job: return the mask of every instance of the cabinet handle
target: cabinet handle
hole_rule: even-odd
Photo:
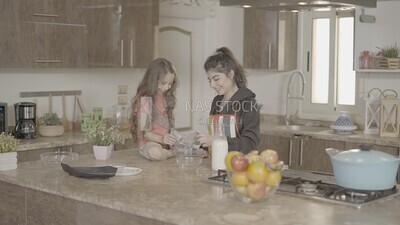
[[[34,61],[37,63],[61,63],[61,60],[50,60],[42,59],[38,59]]]
[[[307,66],[307,72],[311,71],[310,70],[310,53],[311,52],[307,51],[307,63],[306,68]]]
[[[299,162],[299,166],[302,166],[303,164],[303,155],[304,145],[304,141],[302,138],[300,141],[301,146],[300,147],[300,155]]]
[[[51,14],[37,13],[33,13],[33,16],[46,17],[59,17],[59,15],[55,14]]]
[[[272,50],[272,45],[270,42],[268,45],[268,68],[271,68],[271,64]]]
[[[130,66],[133,67],[133,40],[130,40]]]
[[[121,40],[121,45],[120,43],[121,47],[120,45],[121,54],[120,58],[121,62],[120,63],[122,68],[124,64],[124,40]]]
[[[291,167],[292,159],[293,142],[292,138],[291,140],[290,138],[289,145],[289,155],[288,164],[289,168]]]

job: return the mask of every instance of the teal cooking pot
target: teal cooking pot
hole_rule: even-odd
[[[354,149],[343,151],[331,148],[326,149],[327,154],[329,155],[332,163],[335,181],[336,181],[337,185],[347,188],[361,190],[384,190],[393,188],[396,184],[396,176],[399,168],[400,158],[386,153],[370,149],[370,146],[360,146],[360,149]]]

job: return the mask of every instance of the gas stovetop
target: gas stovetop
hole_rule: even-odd
[[[386,190],[372,191],[357,190],[340,187],[336,183],[332,174],[312,171],[305,171],[286,169],[282,171],[282,180],[277,193],[283,194],[326,202],[352,206],[359,208],[368,204],[375,203],[388,200],[400,195],[400,192],[396,186],[391,189]],[[225,171],[218,171],[218,174],[205,180],[206,182],[225,185],[230,185]]]

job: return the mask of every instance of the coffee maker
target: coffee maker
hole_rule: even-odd
[[[15,138],[20,139],[32,139],[36,138],[36,104],[31,102],[20,102],[14,104],[15,114],[16,124],[14,134]]]
[[[7,108],[7,103],[4,103],[0,102],[0,134],[3,133],[8,133],[8,126],[7,121],[8,123]]]

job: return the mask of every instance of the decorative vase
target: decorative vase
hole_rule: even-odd
[[[93,149],[96,160],[108,160],[110,158],[114,145],[105,146],[101,146],[93,145]]]
[[[16,169],[17,167],[17,152],[8,152],[6,153],[0,153],[0,171],[4,171]]]

